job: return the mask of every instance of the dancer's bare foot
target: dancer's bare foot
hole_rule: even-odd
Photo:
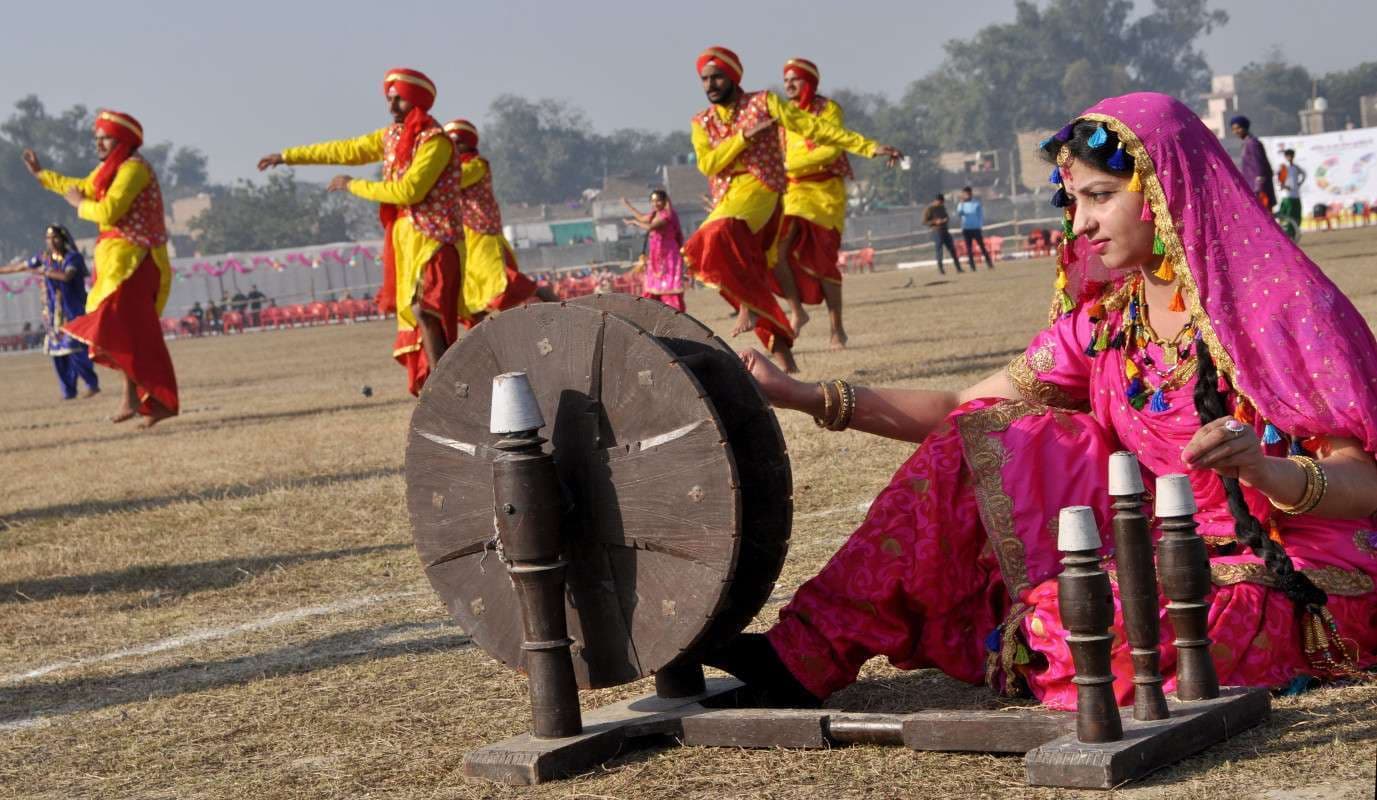
[[[849,339],[844,329],[837,329],[832,332],[830,346],[830,350],[837,351],[845,349],[847,343]]]
[[[780,349],[772,353],[773,358],[781,370],[789,374],[794,374],[800,371],[790,349]]]
[[[121,408],[117,413],[110,418],[111,422],[117,424],[131,419],[137,415],[135,411],[126,406]]]
[[[153,402],[151,412],[143,418],[138,427],[142,430],[146,430],[152,427],[162,420],[175,416],[176,414],[158,404]]]
[[[755,328],[757,320],[757,316],[747,307],[743,305],[740,309],[736,319],[736,323],[729,335],[733,337],[752,331]]]
[[[810,316],[801,305],[791,311],[790,319],[794,332],[796,338],[800,335],[803,328],[810,320]]]

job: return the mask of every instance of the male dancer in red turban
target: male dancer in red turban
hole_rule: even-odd
[[[92,361],[124,373],[123,404],[111,420],[118,423],[141,413],[145,429],[180,411],[175,373],[159,320],[171,285],[171,266],[167,252],[163,202],[157,178],[149,164],[137,152],[143,141],[143,127],[131,115],[109,110],[99,111],[94,126],[96,149],[103,162],[85,179],[64,176],[42,168],[33,150],[23,152],[24,163],[44,188],[64,196],[82,218],[97,224],[100,231],[94,253],[95,281],[87,297],[86,314],[65,325],[65,332],[89,346]]]
[[[463,263],[463,230],[459,222],[460,165],[455,148],[437,121],[427,113],[436,99],[436,87],[423,73],[408,69],[388,70],[382,86],[394,124],[357,138],[295,147],[263,157],[257,164],[261,171],[280,164],[321,164],[358,165],[382,161],[382,180],[376,182],[339,175],[328,184],[328,191],[345,191],[380,204],[380,219],[384,228],[384,280],[377,300],[382,311],[396,311],[398,331],[392,355],[407,369],[409,391],[418,395],[433,366],[456,339],[462,307]]]
[[[724,47],[710,47],[697,59],[697,70],[710,106],[693,117],[692,138],[700,171],[709,178],[713,208],[706,221],[684,246],[685,260],[697,279],[714,288],[739,312],[732,336],[754,329],[782,367],[790,372],[798,369],[792,355],[793,330],[770,290],[768,249],[775,243],[780,217],[780,196],[787,186],[782,139],[775,125],[819,144],[838,147],[865,157],[886,156],[892,163],[903,156],[897,149],[882,145],[817,117],[767,91],[746,92],[739,86],[743,71],[737,55]]]

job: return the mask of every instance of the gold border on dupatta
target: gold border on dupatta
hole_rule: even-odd
[[[1146,201],[1150,203],[1154,218],[1156,233],[1165,246],[1166,258],[1170,260],[1179,278],[1183,298],[1214,361],[1220,374],[1229,378],[1231,386],[1256,409],[1256,403],[1242,391],[1236,376],[1236,364],[1218,338],[1212,321],[1201,305],[1198,286],[1169,208],[1163,185],[1158,177],[1155,165],[1142,142],[1127,124],[1109,115],[1098,113],[1091,113],[1078,118],[1103,123],[1115,133],[1133,159]]]
[[[956,419],[957,428],[962,440],[964,453],[973,474],[979,512],[1008,590],[1015,600],[1032,587],[1027,572],[1024,543],[1014,534],[1013,500],[1004,490],[1001,471],[1008,459],[1003,443],[989,434],[1007,430],[1016,420],[1053,411],[1045,405],[1019,401],[1005,401],[990,407],[963,414]]]
[[[1028,361],[1027,353],[1019,353],[1010,363],[1007,368],[1007,373],[1012,384],[1024,400],[1030,403],[1070,410],[1086,410],[1088,405],[1075,399],[1055,384],[1041,380],[1037,371]],[[1040,349],[1036,355],[1040,355],[1044,352]]]

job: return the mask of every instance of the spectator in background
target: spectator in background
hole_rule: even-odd
[[[1302,210],[1300,190],[1307,178],[1307,174],[1295,161],[1295,149],[1287,149],[1282,152],[1285,159],[1277,174],[1277,181],[1281,189],[1281,198],[1277,214],[1283,221],[1289,235],[1294,239],[1298,236],[1301,224]]]
[[[994,268],[983,237],[983,206],[980,200],[974,197],[972,187],[966,186],[962,188],[961,201],[956,208],[961,221],[962,233],[968,255],[970,270],[975,273],[976,268],[973,243],[978,244],[988,269]]]
[[[246,320],[248,319],[247,312],[248,298],[241,290],[237,290],[230,301],[231,308],[238,313]]]
[[[203,327],[205,322],[205,310],[199,301],[195,301],[188,312],[188,315],[196,320],[199,326]]]
[[[1243,152],[1240,166],[1240,170],[1261,203],[1270,211],[1277,204],[1273,182],[1273,170],[1264,148],[1260,141],[1250,133],[1251,122],[1246,116],[1239,115],[1232,118],[1230,122],[1233,133],[1243,141]]]
[[[924,213],[923,222],[931,229],[933,242],[935,246],[937,266],[940,274],[945,274],[943,263],[943,247],[950,251],[957,273],[964,272],[960,264],[959,258],[955,250],[953,239],[948,229],[949,215],[945,206],[945,200],[942,194],[938,193],[926,209]]]
[[[262,304],[265,298],[256,285],[251,285],[251,289],[247,297],[253,326],[257,327],[261,325],[261,314]]]

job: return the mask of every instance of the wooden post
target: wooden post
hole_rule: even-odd
[[[666,699],[677,699],[702,695],[706,690],[705,676],[701,665],[693,661],[684,662],[676,661],[655,674],[656,696]]]
[[[1080,741],[1093,743],[1119,741],[1123,736],[1122,722],[1113,689],[1113,676],[1110,666],[1110,653],[1113,638],[1109,631],[1113,618],[1112,595],[1107,573],[1100,566],[1100,538],[1092,509],[1087,506],[1074,506],[1060,509],[1058,547],[1065,555],[1062,561],[1064,569],[1058,578],[1058,593],[1062,625],[1070,632],[1067,639],[1073,658],[1076,674],[1072,681],[1077,685],[1077,736]]]
[[[1134,671],[1134,719],[1142,721],[1165,719],[1169,716],[1159,665],[1160,634],[1158,616],[1158,585],[1148,522],[1141,510],[1141,497],[1145,490],[1137,458],[1132,452],[1122,451],[1111,455],[1109,470],[1109,491],[1114,500],[1113,525],[1120,600],[1123,610],[1125,632],[1130,645]]]
[[[494,512],[500,555],[507,567],[520,603],[533,723],[532,735],[539,738],[561,738],[581,734],[582,725],[565,612],[565,561],[561,559],[559,503],[561,497],[552,457],[543,451],[538,431],[545,423],[524,372],[502,374],[494,377],[490,431],[504,436],[494,446],[502,453],[493,460]]]
[[[1169,601],[1167,608],[1176,636],[1173,643],[1177,650],[1177,697],[1182,700],[1199,700],[1215,698],[1221,694],[1207,631],[1208,604],[1205,599],[1210,591],[1210,567],[1205,543],[1197,534],[1193,515],[1197,509],[1188,477],[1180,474],[1160,476],[1157,481],[1156,514],[1161,520],[1163,535],[1158,544],[1162,588]]]

